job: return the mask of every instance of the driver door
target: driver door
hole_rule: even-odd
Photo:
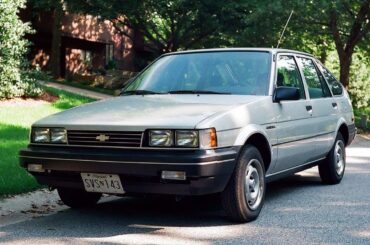
[[[276,145],[278,153],[277,161],[274,168],[273,173],[281,172],[298,166],[310,161],[315,149],[310,138],[314,134],[312,115],[312,106],[310,101],[306,97],[306,90],[302,80],[301,74],[294,56],[290,54],[279,54],[277,61],[277,68],[276,87],[282,86],[299,88],[300,94],[300,99],[291,101],[281,101],[278,103],[274,103],[277,121],[276,131],[277,135],[277,143]]]

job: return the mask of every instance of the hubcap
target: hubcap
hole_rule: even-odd
[[[244,190],[245,194],[246,202],[249,208],[253,210],[257,209],[261,202],[263,196],[264,188],[263,173],[262,169],[261,164],[257,159],[252,159],[248,164],[246,169],[245,176]]]
[[[344,146],[342,141],[337,141],[336,143],[335,150],[334,154],[335,154],[334,158],[335,162],[335,167],[336,171],[339,176],[342,175],[343,171],[344,171],[345,163],[344,156],[345,158],[344,149],[343,151]]]

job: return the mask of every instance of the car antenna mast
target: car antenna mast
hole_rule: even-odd
[[[276,47],[277,48],[279,48],[279,46],[281,42],[287,26],[288,25],[292,15],[294,11],[292,10],[285,25],[278,41],[278,43]]]

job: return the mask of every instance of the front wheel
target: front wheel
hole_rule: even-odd
[[[333,147],[330,151],[327,156],[324,160],[320,162],[319,166],[319,172],[322,182],[326,184],[336,184],[340,183],[343,177],[345,170],[346,162],[345,145],[343,137],[341,133],[338,133]]]
[[[265,178],[265,172],[263,160],[260,153],[257,148],[251,145],[246,145],[237,162],[236,167],[227,186],[221,194],[223,207],[228,217],[235,222],[248,222],[256,219],[263,207],[266,187]]]
[[[66,188],[57,188],[58,193],[60,198],[63,202],[66,205],[72,208],[83,208],[90,207],[94,206],[98,202],[102,195],[101,193],[93,193],[78,189]]]

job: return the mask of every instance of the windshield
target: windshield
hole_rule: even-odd
[[[270,64],[270,54],[266,52],[234,51],[226,52],[214,52],[184,53],[165,56],[159,59],[145,70],[133,81],[126,87],[122,93],[123,95],[140,94],[184,93],[232,94],[245,95],[266,95],[268,91]]]

